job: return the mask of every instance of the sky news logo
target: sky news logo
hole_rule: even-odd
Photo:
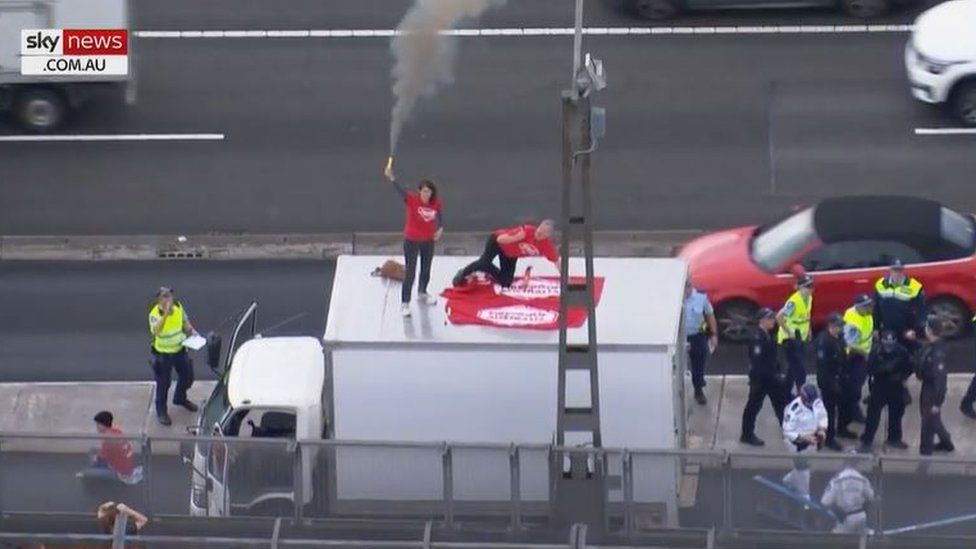
[[[71,76],[128,75],[128,31],[116,29],[28,29],[21,31],[21,75]]]

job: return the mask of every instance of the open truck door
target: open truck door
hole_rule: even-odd
[[[229,516],[229,489],[228,485],[229,449],[227,444],[222,441],[216,440],[208,443],[209,447],[207,463],[207,476],[210,492],[208,500],[208,516],[215,517]],[[220,425],[214,427],[213,436],[222,438],[223,434]]]

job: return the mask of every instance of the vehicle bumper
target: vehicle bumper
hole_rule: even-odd
[[[946,102],[952,82],[952,76],[946,73],[934,74],[925,69],[923,64],[919,60],[910,42],[905,46],[905,64],[912,95],[917,99],[924,102],[934,104]]]

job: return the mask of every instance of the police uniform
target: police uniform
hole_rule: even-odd
[[[873,350],[868,359],[868,371],[870,378],[870,394],[865,428],[861,438],[861,443],[868,447],[872,444],[879,425],[882,409],[888,407],[888,422],[887,443],[902,444],[902,419],[905,409],[904,382],[912,373],[911,356],[906,348],[894,339],[890,341],[890,347],[884,343]]]
[[[174,301],[170,315],[163,320],[163,315],[158,303],[149,311],[149,326],[151,332],[160,322],[164,322],[162,329],[154,336],[151,350],[153,355],[152,368],[156,385],[155,396],[155,409],[158,418],[168,418],[167,409],[167,397],[171,382],[172,371],[176,370],[177,380],[172,403],[192,409],[196,407],[188,400],[187,392],[194,382],[193,367],[185,347],[181,344],[186,338],[184,327],[187,316],[183,307],[178,301]]]
[[[976,419],[976,409],[974,409],[974,404],[976,404],[976,375],[974,375],[970,382],[966,392],[962,400],[960,407],[963,414],[972,419]],[[976,316],[974,316],[972,321],[976,326]]]
[[[742,429],[742,440],[755,437],[755,426],[756,418],[765,398],[769,398],[778,420],[782,423],[786,398],[781,370],[777,359],[777,344],[772,334],[758,327],[748,347],[750,367],[749,374],[749,395],[743,412]]]
[[[939,341],[925,343],[919,354],[917,377],[922,381],[922,385],[919,399],[921,416],[921,430],[920,453],[924,455],[930,455],[934,449],[951,451],[954,447],[951,441],[951,436],[943,424],[941,416],[941,407],[945,400],[947,389],[947,362],[943,343]],[[936,435],[940,441],[938,445],[933,445]],[[939,411],[933,412],[933,407],[940,407]]]
[[[706,384],[704,373],[707,358],[709,354],[709,333],[705,330],[707,317],[714,315],[714,310],[706,294],[693,288],[685,300],[683,308],[686,337],[693,384],[696,397],[703,397],[703,389]]]
[[[828,418],[828,425],[826,435],[826,444],[833,446],[835,442],[838,410],[840,402],[841,390],[840,375],[845,366],[846,360],[846,352],[845,343],[842,335],[833,336],[825,328],[816,340],[817,370],[817,383]]]
[[[782,423],[783,435],[788,448],[794,453],[801,454],[807,454],[816,452],[819,446],[800,439],[804,437],[813,437],[817,432],[828,428],[828,418],[826,410],[820,398],[814,398],[808,404],[804,403],[803,396],[798,396],[790,402],[786,409]],[[802,495],[809,496],[810,474],[808,461],[798,457],[794,462],[794,467],[783,479],[783,483],[793,488]]]
[[[788,331],[780,327],[777,338],[779,344],[783,346],[784,353],[787,362],[786,385],[787,390],[794,386],[797,393],[806,381],[806,373],[804,365],[805,344],[810,338],[810,321],[813,304],[813,295],[804,298],[798,289],[789,297],[780,312],[784,317]],[[813,283],[808,279],[800,279],[806,283]]]
[[[845,340],[847,344],[847,364],[841,376],[842,401],[839,409],[837,430],[842,436],[847,433],[849,424],[861,417],[860,403],[863,385],[867,378],[867,360],[872,348],[874,328],[873,316],[870,312],[863,314],[857,312],[856,307],[852,306],[843,314]]]
[[[857,534],[865,533],[867,517],[866,508],[874,500],[875,496],[871,483],[865,476],[852,467],[845,467],[832,478],[828,484],[821,499],[821,504],[833,510],[838,521],[832,533]]]
[[[875,284],[874,307],[874,314],[876,325],[879,331],[886,330],[894,331],[900,342],[911,352],[917,351],[919,343],[905,338],[905,331],[914,330],[917,334],[921,334],[924,328],[922,323],[926,317],[923,286],[914,278],[905,276],[901,284],[894,284],[887,275],[877,280]],[[896,262],[892,268],[901,269],[901,262]]]

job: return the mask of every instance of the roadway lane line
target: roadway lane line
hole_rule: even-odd
[[[914,134],[922,136],[935,135],[976,135],[976,128],[914,128]]]
[[[0,136],[0,142],[72,142],[137,141],[220,141],[225,139],[225,135],[221,133],[203,133],[199,134],[108,134],[68,135],[8,135]]]
[[[709,35],[722,34],[751,35],[774,34],[786,35],[809,34],[906,33],[912,30],[912,25],[790,25],[786,26],[718,26],[644,27],[588,27],[583,29],[584,35],[597,36],[687,35]],[[152,30],[134,31],[138,38],[161,38],[165,39],[194,38],[388,38],[398,36],[401,32],[395,29],[312,29],[308,30],[180,30],[156,31]],[[459,37],[536,37],[565,36],[575,34],[572,27],[534,28],[521,28],[452,29],[439,31],[441,35]]]

